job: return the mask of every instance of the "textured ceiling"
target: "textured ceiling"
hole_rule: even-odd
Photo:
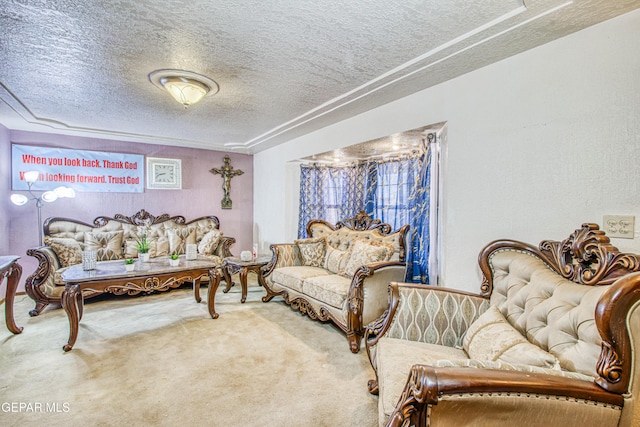
[[[11,129],[59,133],[248,153],[254,153],[565,35],[640,7],[640,0],[387,0],[329,1],[276,0],[242,1],[113,0],[97,2],[93,0],[3,0],[0,4],[0,123]],[[186,110],[148,80],[149,72],[164,68],[198,72],[218,82],[221,91]]]

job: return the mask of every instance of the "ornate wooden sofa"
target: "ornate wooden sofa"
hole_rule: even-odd
[[[27,250],[27,255],[37,258],[39,264],[35,272],[25,280],[25,292],[36,302],[36,306],[29,314],[36,317],[50,302],[59,303],[64,286],[61,276],[62,272],[71,265],[80,263],[82,251],[86,249],[96,250],[99,261],[138,257],[138,242],[142,234],[148,234],[151,257],[167,257],[172,253],[184,253],[186,243],[197,243],[199,254],[214,260],[220,265],[224,256],[231,256],[230,248],[236,238],[223,236],[219,229],[219,219],[214,216],[201,217],[187,222],[183,216],[170,216],[166,214],[154,217],[143,209],[130,217],[118,214],[112,218],[103,216],[95,218],[92,225],[73,219],[53,217],[46,220],[43,225],[44,241],[45,245]],[[85,293],[84,297],[89,298],[100,293]]]
[[[271,244],[272,259],[263,269],[267,294],[262,300],[266,302],[277,296],[282,296],[285,303],[314,319],[333,322],[346,334],[350,350],[355,353],[359,351],[365,325],[378,317],[386,308],[388,282],[404,279],[406,266],[405,257],[405,240],[409,225],[391,233],[391,226],[370,217],[362,210],[354,217],[338,222],[335,226],[323,220],[312,220],[307,225],[307,232],[310,238],[298,240],[291,244]]]
[[[640,255],[619,253],[596,224],[584,224],[563,242],[543,241],[538,248],[517,241],[503,240],[490,243],[478,256],[483,281],[478,295],[441,288],[399,283],[391,284],[388,310],[375,322],[366,327],[366,348],[377,377],[369,383],[370,392],[379,394],[379,425],[396,426],[539,426],[640,426],[640,360],[635,353],[640,344]]]

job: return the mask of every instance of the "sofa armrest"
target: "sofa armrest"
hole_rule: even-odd
[[[354,274],[347,295],[347,302],[345,315],[347,326],[347,334],[350,344],[350,350],[354,353],[359,351],[365,325],[382,314],[387,305],[386,290],[391,281],[404,279],[406,266],[404,262],[378,262],[359,267]]]
[[[389,284],[388,291],[388,306],[385,312],[377,319],[366,326],[365,331],[365,341],[367,353],[371,364],[377,376],[377,363],[376,346],[380,338],[384,336],[452,347],[461,347],[463,338],[468,328],[489,306],[489,299],[480,295],[444,288],[418,284],[402,283],[394,283]],[[373,380],[368,383],[370,393],[374,394],[378,392],[377,380]]]
[[[222,258],[233,256],[229,248],[236,242],[236,238],[225,236],[223,235],[215,250],[213,251],[213,255],[216,255]]]
[[[367,346],[374,346],[383,335],[393,338],[404,339],[454,347],[462,345],[462,339],[468,328],[489,306],[489,298],[479,295],[456,290],[432,286],[406,283],[392,283],[389,287],[388,307],[383,315],[367,326]],[[421,310],[417,309],[416,305],[420,305]]]
[[[514,425],[514,418],[508,414],[517,414],[518,419],[536,421],[546,425],[617,425],[624,401],[621,395],[608,392],[598,386],[594,382],[543,373],[451,367],[437,368],[426,365],[413,365],[397,406],[388,421],[386,426],[402,426],[410,419],[410,425],[424,425],[428,411],[431,421],[448,425],[465,425],[470,419],[483,420],[480,425]],[[583,418],[579,423],[576,416]]]
[[[287,243],[283,244],[273,244],[269,246],[272,252],[272,257],[268,264],[262,269],[263,273],[263,277],[267,278],[272,273],[275,268],[294,266],[299,266],[303,265],[301,259],[300,252],[297,245],[293,243]]]
[[[54,274],[61,266],[59,259],[51,247],[47,246],[42,246],[34,248],[27,249],[27,255],[37,258],[38,266],[34,272],[25,279],[25,291],[36,303],[36,309],[30,311],[30,316],[37,316],[42,310],[55,289],[54,278]]]
[[[379,262],[360,267],[355,273],[351,283],[348,295],[349,305],[349,310],[354,312],[362,309],[362,323],[361,327],[363,327],[379,318],[388,306],[388,287],[390,283],[400,281],[404,279],[406,271],[406,264],[403,262]]]

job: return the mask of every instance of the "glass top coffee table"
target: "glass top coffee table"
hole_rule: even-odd
[[[72,266],[62,273],[62,277],[65,282],[65,288],[62,293],[61,300],[62,306],[67,314],[70,325],[70,331],[68,343],[63,346],[64,351],[70,351],[73,347],[77,338],[79,322],[82,317],[84,306],[83,292],[90,292],[95,294],[108,293],[119,295],[127,294],[132,295],[157,291],[165,291],[178,287],[187,282],[193,283],[195,300],[198,304],[201,300],[199,291],[201,280],[209,279],[208,302],[208,309],[212,319],[218,317],[214,307],[215,294],[220,282],[219,270],[214,261],[204,258],[188,261],[182,255],[178,266],[169,266],[169,257],[153,258],[146,262],[136,261],[134,270],[130,272],[125,270],[124,260],[98,262],[94,270],[83,270],[82,264]]]

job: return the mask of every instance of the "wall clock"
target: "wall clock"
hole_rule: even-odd
[[[147,157],[147,189],[182,189],[181,168],[181,159],[171,159]]]

